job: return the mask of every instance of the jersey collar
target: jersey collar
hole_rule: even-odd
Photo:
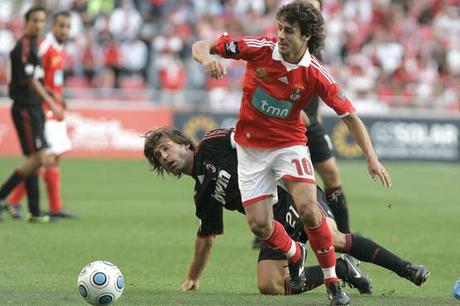
[[[292,64],[285,61],[282,56],[279,52],[278,46],[278,42],[277,41],[273,50],[272,55],[272,59],[276,61],[280,61],[286,68],[289,72],[290,71],[299,67],[299,66],[308,67],[310,66],[311,60],[311,56],[309,52],[308,47],[302,58],[298,64]]]
[[[46,36],[46,41],[47,39],[50,43],[56,50],[61,51],[63,48],[63,44],[60,44],[56,39],[52,32],[49,32]]]

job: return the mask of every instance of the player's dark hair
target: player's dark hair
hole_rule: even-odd
[[[165,138],[169,139],[178,144],[184,145],[188,145],[191,150],[195,151],[195,146],[192,140],[187,136],[180,131],[172,128],[164,127],[150,130],[144,134],[145,141],[144,144],[144,155],[148,161],[151,167],[151,170],[158,174],[163,176],[165,172],[172,175],[181,176],[170,172],[161,165],[160,161],[156,155],[155,157],[155,152],[156,148],[161,140]]]
[[[35,12],[39,12],[41,11],[45,13],[46,15],[47,11],[44,7],[40,6],[34,6],[27,10],[27,11],[24,16],[26,22],[29,21],[33,13],[34,14]]]
[[[308,48],[311,54],[315,55],[319,55],[323,47],[325,38],[324,29],[324,20],[320,11],[315,8],[312,4],[305,1],[301,1],[297,0],[286,4],[279,8],[276,14],[276,20],[287,22],[292,25],[298,24],[302,35],[311,37],[308,42]]]
[[[64,10],[63,11],[59,11],[54,14],[53,17],[53,24],[55,24],[56,23],[58,18],[61,16],[69,18],[71,17],[70,11]]]

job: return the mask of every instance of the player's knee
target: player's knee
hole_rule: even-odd
[[[298,209],[299,211],[300,217],[303,223],[308,226],[314,226],[320,223],[321,219],[322,218],[321,213],[317,206],[318,205],[315,198],[306,198],[301,200],[299,204],[296,203],[297,207],[303,207]]]
[[[269,236],[272,231],[273,224],[272,220],[266,220],[266,218],[260,218],[254,217],[256,218],[252,218],[248,219],[248,223],[251,230],[253,234],[261,239],[265,239]]]
[[[258,289],[261,294],[266,295],[280,295],[284,294],[284,287],[282,286],[278,286],[271,280],[266,279],[262,280],[258,280]]]
[[[37,159],[37,163],[41,166],[48,166],[49,162],[49,154],[45,151],[47,150],[43,149],[38,152],[37,153],[36,157]]]
[[[321,178],[326,188],[331,188],[336,187],[340,185],[340,174],[337,166],[330,166],[322,169],[320,173]]]

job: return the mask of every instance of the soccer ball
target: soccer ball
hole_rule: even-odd
[[[85,266],[80,273],[77,280],[77,284],[80,294],[85,300],[87,302],[92,305],[108,305],[114,303],[121,295],[124,289],[125,283],[124,278],[120,270],[113,263],[106,261],[94,261]]]

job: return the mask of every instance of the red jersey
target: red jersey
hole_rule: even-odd
[[[243,85],[243,97],[235,132],[235,141],[244,146],[258,148],[277,148],[298,145],[305,145],[307,140],[305,134],[306,130],[300,115],[301,111],[310,101],[313,96],[317,95],[341,117],[345,116],[355,111],[350,101],[343,94],[331,75],[315,57],[311,56],[308,49],[298,64],[291,64],[284,61],[278,50],[276,38],[266,37],[251,37],[233,38],[225,32],[217,41],[213,47],[213,51],[225,58],[239,59],[247,61],[246,70]]]
[[[63,92],[64,74],[64,60],[65,56],[63,46],[57,42],[53,34],[49,32],[46,37],[40,44],[38,53],[42,60],[45,75],[44,80],[44,84],[46,89],[54,93],[58,97],[62,97]],[[49,107],[46,103],[43,103],[44,112],[48,118],[52,118],[56,119],[50,110]]]

